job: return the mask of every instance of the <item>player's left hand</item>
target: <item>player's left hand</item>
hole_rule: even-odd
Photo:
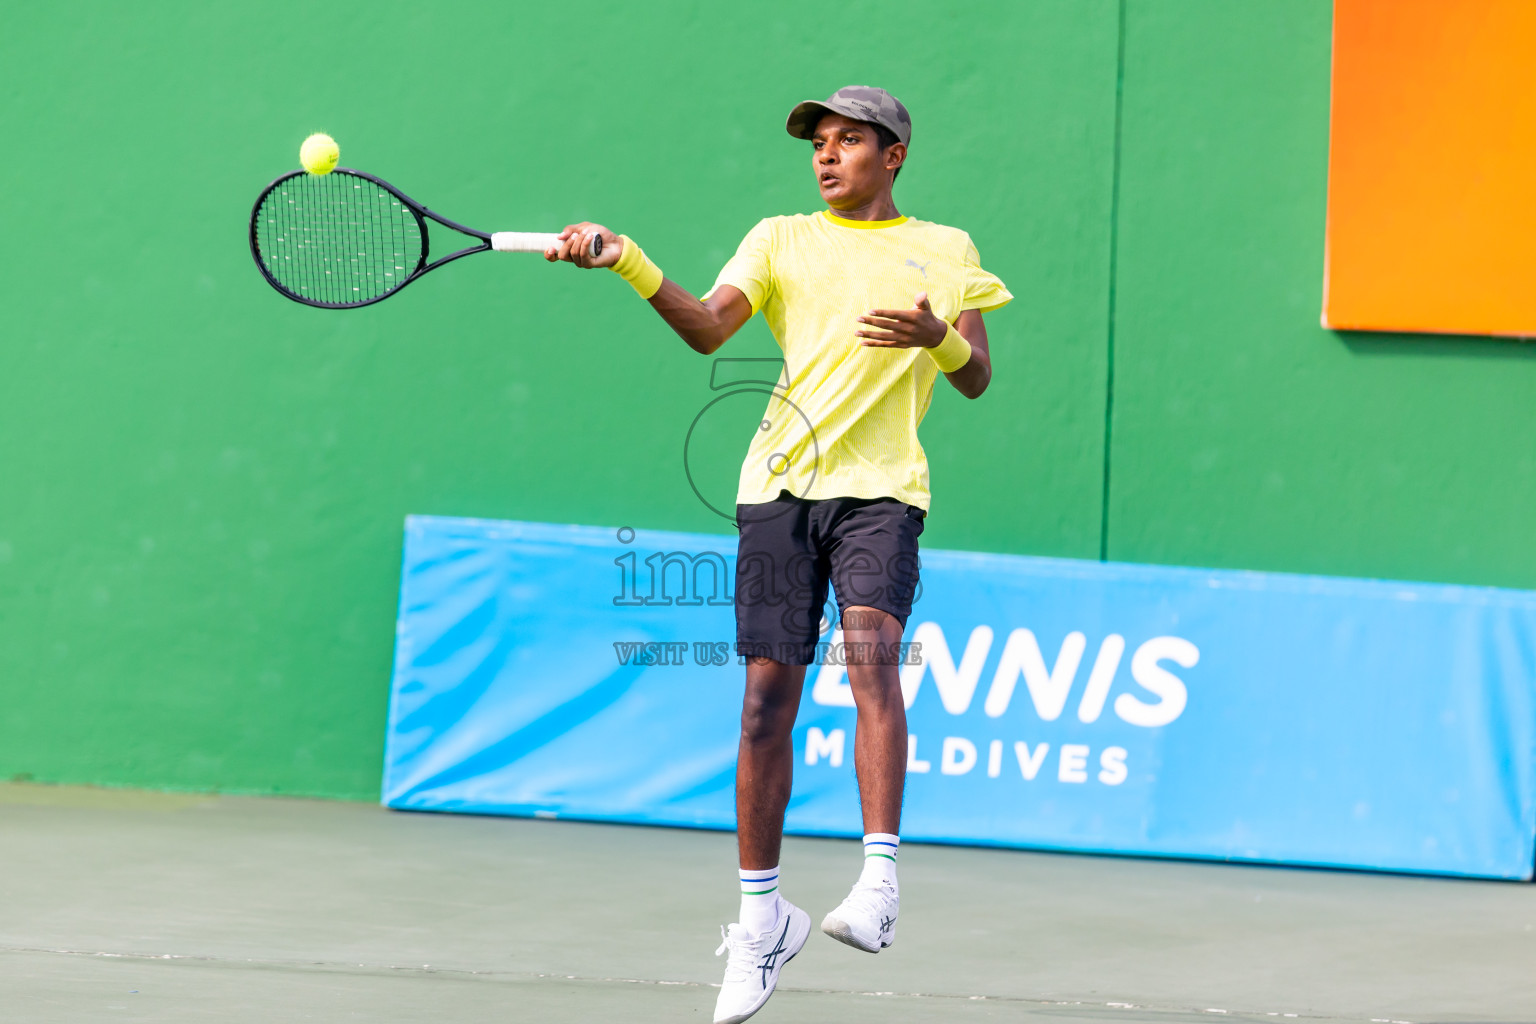
[[[858,322],[872,328],[855,330],[863,346],[876,347],[907,348],[917,347],[934,348],[943,342],[950,326],[933,313],[926,292],[920,292],[915,296],[913,309],[905,310],[877,309],[857,318]]]

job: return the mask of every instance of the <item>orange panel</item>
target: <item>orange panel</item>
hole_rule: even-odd
[[[1336,328],[1536,336],[1536,0],[1335,0],[1330,168],[1323,324]]]

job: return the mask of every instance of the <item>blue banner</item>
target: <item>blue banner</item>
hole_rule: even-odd
[[[903,837],[912,840],[1306,864],[1530,879],[1536,848],[1536,594],[1498,589],[1191,569],[926,550],[902,676],[911,732]],[[386,805],[403,808],[730,828],[743,670],[732,653],[734,537],[415,516],[408,520],[383,790]],[[821,664],[811,666],[795,734],[797,767],[786,827],[797,834],[861,835],[853,757],[855,715],[836,629],[828,628]]]

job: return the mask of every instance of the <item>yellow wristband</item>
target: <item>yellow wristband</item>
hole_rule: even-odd
[[[928,351],[941,372],[950,373],[962,368],[972,358],[972,349],[969,342],[960,334],[953,324],[949,324],[945,339],[937,346]]]
[[[638,245],[627,236],[621,235],[620,239],[624,246],[619,259],[611,268],[631,285],[641,298],[649,299],[659,290],[664,278],[663,272],[647,258]]]

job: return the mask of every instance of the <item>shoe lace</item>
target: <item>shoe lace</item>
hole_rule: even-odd
[[[856,885],[843,902],[851,910],[858,911],[877,921],[886,912],[890,898],[890,892],[883,886]]]
[[[729,927],[721,925],[722,944],[715,951],[716,957],[729,952],[726,970],[726,981],[740,981],[749,977],[756,964],[755,945],[740,924],[734,924]]]

